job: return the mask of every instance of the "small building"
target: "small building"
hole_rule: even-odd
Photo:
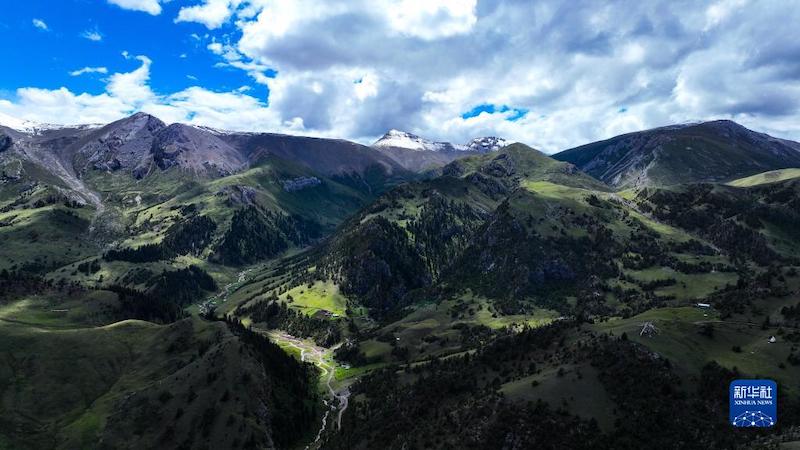
[[[707,303],[698,303],[695,305],[699,308],[711,308],[711,305]]]
[[[767,341],[770,343],[775,343],[777,340],[775,336],[770,336],[769,340]]]

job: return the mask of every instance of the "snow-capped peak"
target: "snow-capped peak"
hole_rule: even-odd
[[[17,131],[30,133],[41,124],[35,122],[16,118],[0,112],[0,126],[2,126],[13,129]]]
[[[23,133],[32,134],[37,134],[43,131],[61,129],[65,128],[80,129],[96,128],[102,126],[99,124],[65,125],[52,124],[46,123],[41,123],[29,120],[21,119],[2,113],[0,113],[0,126],[4,126]]]
[[[465,145],[432,141],[410,133],[392,129],[381,138],[373,144],[373,147],[390,147],[401,148],[416,151],[432,151],[441,152],[472,151],[482,153],[486,153],[498,150],[506,145],[505,139],[494,137],[487,137],[475,138]]]
[[[372,145],[375,147],[395,147],[418,151],[451,151],[455,150],[452,144],[443,142],[435,142],[425,139],[414,134],[392,129]]]
[[[499,150],[507,145],[508,143],[505,139],[493,136],[486,137],[482,137],[471,140],[466,146],[468,150],[482,153],[486,153]]]

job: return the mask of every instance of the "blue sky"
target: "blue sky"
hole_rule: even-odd
[[[10,2],[3,7],[3,14],[0,18],[0,34],[13,44],[0,46],[0,58],[13,63],[0,72],[0,87],[6,97],[11,96],[16,88],[26,86],[54,89],[65,86],[75,92],[104,93],[103,74],[70,76],[69,73],[84,67],[106,67],[110,73],[131,71],[140,65],[137,61],[124,58],[121,52],[126,51],[132,55],[146,55],[155,62],[151,70],[150,84],[156,92],[175,92],[199,83],[210,89],[224,91],[232,90],[251,83],[250,78],[242,71],[229,68],[214,68],[219,59],[207,50],[208,30],[200,23],[174,23],[180,7],[188,2],[175,1],[163,4],[161,14],[157,15],[123,9],[107,2],[94,0],[70,0],[48,1],[27,0]],[[214,35],[234,33],[236,28],[229,24]],[[40,20],[48,26],[46,31],[33,25],[34,18]],[[84,36],[95,33],[102,40],[94,41]],[[266,86],[261,94],[266,97]]]
[[[220,128],[337,137],[369,143],[389,129],[401,129],[436,140],[463,143],[476,136],[496,135],[551,152],[632,131],[681,122],[726,118],[780,137],[800,140],[800,1],[771,2],[752,0],[537,0],[29,0],[6,2],[1,20],[0,116],[51,123],[108,122],[142,110],[170,122],[183,122]]]

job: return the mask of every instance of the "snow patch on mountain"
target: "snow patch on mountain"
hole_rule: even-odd
[[[385,148],[389,147],[406,149],[416,151],[450,152],[467,151],[471,151],[485,153],[498,150],[507,144],[505,139],[494,137],[487,137],[475,138],[465,145],[433,141],[423,138],[414,134],[394,129],[393,128],[371,146],[378,148]]]
[[[444,142],[434,142],[413,134],[393,129],[388,132],[380,139],[373,144],[373,147],[390,147],[403,148],[418,151],[454,151],[456,150],[452,144]]]
[[[43,131],[63,129],[67,128],[72,129],[85,129],[98,128],[102,125],[96,124],[91,124],[73,125],[71,126],[55,124],[41,123],[29,120],[21,119],[2,113],[0,113],[0,125],[14,130],[20,132],[28,134],[38,134]]]
[[[466,146],[467,150],[480,152],[481,153],[485,153],[497,151],[509,144],[505,139],[492,136],[488,137],[482,137],[471,140]]]

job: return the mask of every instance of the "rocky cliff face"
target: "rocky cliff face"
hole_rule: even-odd
[[[156,133],[150,151],[153,162],[160,170],[166,170],[172,167],[177,167],[198,174],[217,176],[226,176],[246,167],[246,160],[240,152],[214,134],[206,130],[182,124],[172,124]]]
[[[78,143],[75,153],[75,163],[79,172],[84,173],[88,170],[128,171],[140,175],[147,172],[151,163],[150,151],[157,133],[167,127],[162,121],[152,116],[142,113],[138,113],[130,117],[110,124],[92,133]]]
[[[9,149],[13,143],[13,141],[11,137],[4,134],[0,134],[0,152],[3,152]]]

